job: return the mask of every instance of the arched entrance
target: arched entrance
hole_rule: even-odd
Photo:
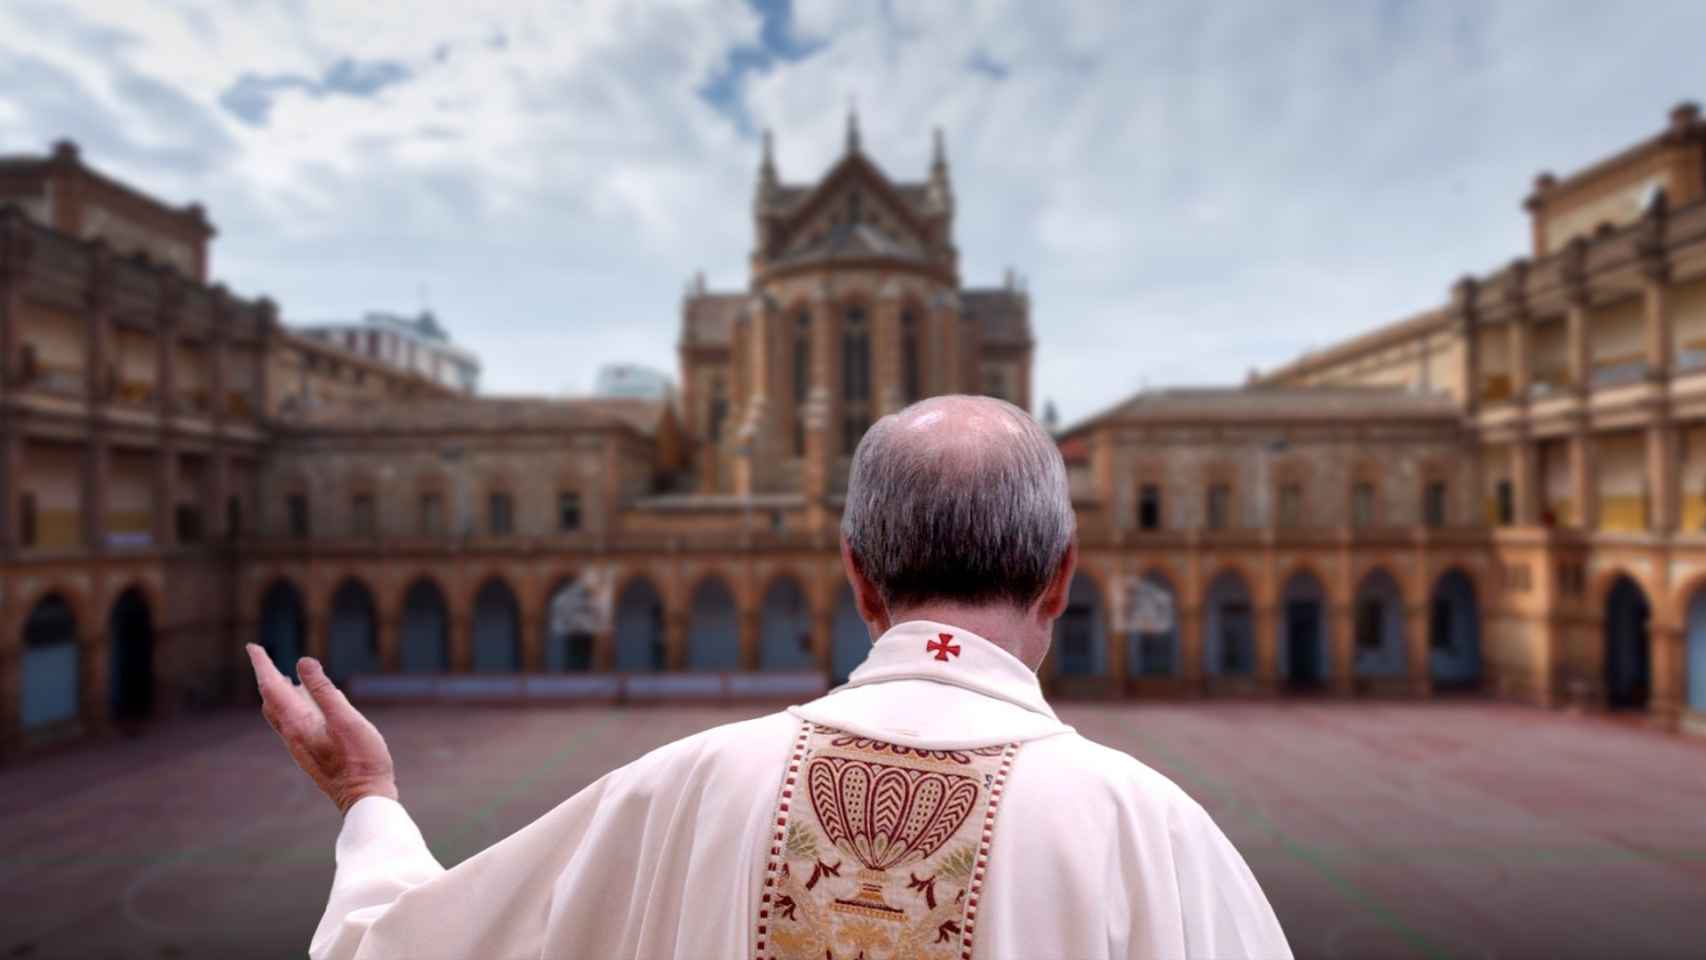
[[[79,687],[78,626],[74,611],[64,597],[57,593],[50,593],[37,602],[26,619],[23,629],[22,679],[20,718],[23,730],[35,730],[73,721],[79,716]]]
[[[1607,595],[1604,622],[1604,681],[1607,705],[1613,709],[1646,709],[1650,690],[1650,654],[1649,629],[1651,610],[1647,597],[1636,581],[1627,575],[1619,575]]]
[[[718,577],[708,577],[699,583],[692,594],[687,642],[687,669],[710,671],[731,671],[740,669],[739,627],[735,601],[727,585]]]
[[[773,582],[766,591],[761,606],[760,635],[760,670],[811,670],[817,665],[812,648],[812,632],[811,615],[804,592],[799,583],[791,577],[781,577]]]
[[[1685,696],[1688,709],[1698,713],[1706,713],[1706,587],[1693,594],[1686,613],[1686,657]]]
[[[1295,690],[1314,690],[1326,685],[1330,671],[1330,661],[1325,606],[1325,591],[1319,580],[1308,571],[1299,571],[1288,579],[1282,591],[1279,663],[1286,685]]]
[[[344,581],[334,593],[328,628],[327,672],[334,681],[341,683],[357,673],[376,673],[380,669],[374,604],[371,593],[364,583],[352,578]]]
[[[434,581],[423,577],[413,582],[405,593],[400,629],[399,667],[402,673],[443,673],[449,671],[449,621],[446,601],[442,591]]]
[[[548,672],[582,672],[592,670],[595,636],[583,627],[582,621],[594,604],[590,591],[586,585],[570,579],[563,579],[550,592],[543,624],[545,668]]]
[[[663,670],[667,664],[663,624],[663,606],[660,594],[648,579],[641,577],[628,582],[618,598],[615,616],[615,666],[617,670],[634,672]]]
[[[296,663],[304,655],[306,624],[303,599],[300,592],[291,581],[280,579],[271,584],[262,599],[259,623],[259,643],[267,652],[280,672],[292,679],[296,679]]]
[[[1204,668],[1210,676],[1252,676],[1255,669],[1255,656],[1251,599],[1249,590],[1242,576],[1235,571],[1227,570],[1214,579],[1205,595],[1203,627]]]
[[[1377,568],[1366,575],[1357,589],[1354,610],[1355,671],[1359,676],[1387,677],[1405,673],[1404,639],[1405,617],[1401,591],[1395,579],[1384,569]]]
[[[145,597],[139,588],[131,587],[123,592],[114,603],[108,618],[110,716],[116,721],[132,721],[146,718],[152,711],[154,694],[153,648],[154,638],[151,614]]]
[[[1461,570],[1454,568],[1439,577],[1431,594],[1429,629],[1429,660],[1434,689],[1468,689],[1479,685],[1481,671],[1480,619],[1473,581]]]
[[[484,582],[476,594],[472,622],[472,670],[478,673],[516,673],[521,666],[519,607],[514,593],[504,579],[493,577]]]
[[[831,685],[837,685],[846,682],[851,673],[862,663],[870,651],[872,643],[869,628],[859,615],[851,587],[843,583],[839,592],[832,620],[831,655]]]
[[[1075,574],[1070,585],[1067,605],[1055,623],[1052,652],[1060,676],[1097,676],[1104,672],[1107,641],[1106,617],[1100,589],[1090,576],[1080,572]]]
[[[1154,599],[1154,613],[1158,616],[1165,614],[1166,629],[1162,630],[1136,630],[1131,632],[1126,660],[1128,677],[1146,677],[1169,676],[1176,672],[1178,660],[1178,610],[1177,595],[1168,578],[1159,572],[1151,572],[1142,578],[1139,589],[1148,592]],[[1143,603],[1143,598],[1135,598],[1136,602]]]

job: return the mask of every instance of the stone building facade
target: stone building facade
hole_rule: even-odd
[[[518,676],[646,677],[685,693],[702,677],[846,676],[870,643],[839,567],[837,530],[852,446],[872,419],[933,393],[989,393],[1032,407],[1030,297],[1016,277],[989,289],[962,285],[953,238],[954,192],[941,139],[923,181],[895,181],[865,153],[851,121],[843,155],[813,184],[785,183],[765,142],[754,189],[754,244],[746,290],[718,293],[695,279],[681,304],[678,390],[660,398],[539,399],[459,396],[280,332],[272,305],[242,300],[11,211],[0,222],[0,330],[6,354],[0,638],[0,740],[9,754],[146,711],[241,689],[238,641],[257,638],[288,667],[298,652],[322,656],[337,676],[458,678],[477,695]],[[1534,255],[1457,285],[1447,303],[1234,387],[1140,393],[1058,433],[1073,487],[1082,559],[1043,679],[1069,696],[1423,696],[1458,689],[1537,703],[1638,708],[1662,726],[1691,726],[1706,709],[1706,536],[1706,437],[1692,351],[1705,348],[1706,240],[1699,116],[1682,107],[1660,135],[1574,178],[1544,178],[1529,205],[1537,221]],[[112,368],[114,330],[136,331],[154,351],[99,389],[86,371]],[[599,583],[609,611],[594,628],[562,621],[554,611],[586,583]],[[39,531],[57,530],[54,550],[19,542],[26,493]],[[201,505],[198,540],[176,533],[169,504]],[[36,353],[34,379],[16,373],[24,344],[42,342]],[[1613,217],[1583,228],[1584,203]],[[147,528],[147,542],[107,534]]]

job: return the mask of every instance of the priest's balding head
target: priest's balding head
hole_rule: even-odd
[[[1075,522],[1064,461],[1053,438],[1026,411],[996,398],[950,395],[926,399],[879,420],[865,433],[853,457],[841,529],[843,561],[861,613],[875,639],[899,621],[924,620],[957,623],[995,641],[1035,670],[1047,653],[1052,623],[1064,608],[1076,559]]]

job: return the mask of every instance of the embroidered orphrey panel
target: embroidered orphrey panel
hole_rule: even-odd
[[[924,750],[858,736],[806,722],[797,736],[778,800],[756,930],[755,949],[758,960],[969,960],[996,814],[1018,743],[963,750]]]

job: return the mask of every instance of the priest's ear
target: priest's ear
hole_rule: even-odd
[[[1078,554],[1075,536],[1068,544],[1055,571],[1037,602],[1036,610],[1039,620],[1046,624],[1051,623],[1062,614],[1067,604]]]
[[[874,625],[879,633],[887,631],[891,625],[887,608],[878,589],[862,570],[858,559],[844,536],[840,538],[841,555],[847,578],[852,588],[859,615],[868,624]]]

